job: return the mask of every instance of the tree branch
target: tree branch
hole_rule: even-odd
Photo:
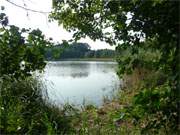
[[[25,10],[38,13],[49,14],[51,12],[41,11],[28,8],[25,7],[17,4],[9,0],[6,0],[7,2],[15,6]]]

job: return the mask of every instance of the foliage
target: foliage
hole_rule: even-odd
[[[73,43],[69,45],[69,47],[64,50],[60,56],[62,59],[65,58],[82,58],[85,54],[90,48],[90,46],[88,44],[84,43]]]
[[[56,20],[61,24],[69,31],[73,31],[75,40],[88,36],[94,40],[99,39],[113,45],[118,45],[116,49],[118,51],[119,75],[131,73],[137,69],[144,68],[152,71],[155,76],[151,78],[143,78],[142,85],[138,88],[137,93],[132,94],[131,102],[127,106],[122,109],[113,110],[108,113],[105,118],[99,117],[99,114],[103,114],[107,112],[103,110],[98,111],[91,106],[86,108],[87,110],[79,115],[67,116],[67,110],[59,111],[59,109],[48,106],[43,98],[43,94],[38,85],[30,80],[27,76],[31,76],[31,72],[44,69],[45,63],[43,58],[45,46],[51,44],[44,36],[40,30],[30,30],[20,29],[16,26],[8,25],[8,18],[4,13],[0,13],[0,59],[1,95],[0,99],[1,109],[0,115],[1,121],[0,125],[1,133],[8,134],[24,133],[31,134],[64,134],[72,131],[67,122],[69,123],[69,117],[73,118],[78,116],[74,123],[80,123],[80,133],[85,134],[91,133],[104,134],[110,132],[115,134],[119,132],[111,118],[116,118],[115,123],[119,126],[125,124],[126,129],[132,126],[131,123],[140,128],[142,134],[157,134],[161,132],[161,128],[167,134],[178,134],[178,111],[179,91],[180,87],[179,82],[179,70],[180,66],[179,57],[179,46],[178,42],[179,38],[179,17],[178,13],[179,1],[157,0],[148,1],[136,0],[121,1],[113,0],[106,1],[104,0],[73,0],[69,1],[59,0],[53,0],[53,11],[50,16],[52,19]],[[73,58],[78,56],[82,57],[85,53],[81,54],[82,50],[78,52],[72,47],[75,52]],[[87,121],[91,117],[95,121]],[[98,130],[103,128],[102,132]],[[97,52],[96,56],[100,55]],[[88,55],[88,48],[86,50]]]
[[[115,51],[113,50],[104,49],[96,50],[91,50],[90,47],[87,43],[72,43],[67,46],[63,44],[58,45],[54,46],[51,46],[47,51],[45,55],[46,59],[49,60],[57,60],[71,58],[111,58],[115,57]],[[60,50],[61,51],[60,55],[57,55],[57,57],[55,57],[52,55],[56,53],[53,52],[57,52],[57,54]]]
[[[64,110],[57,107],[47,102],[48,97],[46,91],[46,89],[42,83],[39,78],[33,78],[32,73],[37,70],[42,71],[45,66],[44,55],[47,48],[53,44],[49,41],[52,39],[47,40],[39,29],[35,30],[27,29],[21,29],[13,25],[8,25],[8,19],[5,13],[0,13],[0,25],[1,23],[0,32],[0,133],[3,134],[63,134],[71,132],[72,130],[71,126],[69,125],[70,121],[69,116],[66,115]]]
[[[85,55],[86,58],[115,58],[116,54],[114,50],[106,49],[100,49],[98,50],[92,50],[88,51]]]
[[[143,45],[144,39],[149,40],[155,40],[158,42],[155,44],[151,44],[149,47],[163,52],[160,62],[161,66],[157,64],[156,68],[157,67],[162,68],[160,67],[169,68],[164,65],[170,64],[173,65],[171,59],[168,59],[168,64],[166,58],[175,55],[175,51],[177,51],[178,29],[178,13],[175,11],[178,11],[178,2],[158,1],[145,1],[141,2],[140,0],[130,1],[118,1],[114,0],[108,1],[95,0],[85,1],[73,1],[53,0],[53,6],[54,10],[50,17],[58,21],[59,23],[64,25],[64,28],[75,32],[74,37],[77,38],[87,35],[93,39],[99,39],[104,40],[110,43],[119,44],[117,49],[120,53],[124,50],[130,48],[132,54],[138,54],[138,49],[144,46]],[[172,10],[166,10],[170,8]],[[109,38],[108,35],[112,35]]]
[[[178,116],[173,114],[178,114],[179,86],[179,70],[180,66],[179,57],[179,47],[178,43],[179,33],[178,29],[179,27],[179,17],[178,13],[179,5],[179,1],[157,0],[147,1],[135,0],[129,1],[121,0],[123,1],[112,0],[108,1],[100,0],[69,1],[57,0],[53,0],[53,11],[50,16],[52,19],[57,20],[59,24],[63,24],[64,28],[74,32],[74,39],[76,40],[87,35],[94,40],[99,39],[105,41],[110,44],[114,44],[118,45],[116,49],[120,55],[117,60],[120,68],[119,74],[130,73],[136,68],[140,67],[149,69],[156,72],[161,72],[168,76],[162,82],[160,86],[157,84],[150,87],[145,85],[141,88],[142,92],[138,93],[133,104],[133,108],[138,111],[144,110],[144,114],[139,118],[147,117],[147,113],[151,117],[146,120],[147,124],[143,130],[150,131],[150,133],[152,128],[156,133],[159,129],[158,124],[162,126],[167,124],[169,130],[166,131],[169,133],[177,133],[178,125]],[[162,119],[157,121],[160,122],[153,125],[151,120],[157,120],[158,117],[157,112],[162,112]],[[147,111],[154,106],[155,106],[156,111]],[[168,99],[168,102],[160,102],[162,97],[163,99]],[[135,114],[131,113],[132,117],[136,117],[136,111]],[[150,101],[155,96],[156,100]],[[168,121],[163,119],[167,117]],[[149,109],[144,109],[145,106]],[[144,100],[141,102],[140,102],[142,98]],[[167,88],[169,92],[166,92]]]
[[[0,99],[0,130],[1,134],[62,134],[66,133],[71,132],[71,128],[69,124],[67,123],[70,123],[70,119],[68,117],[64,112],[64,111],[48,103],[47,100],[46,90],[43,86],[41,82],[36,79],[32,78],[26,78],[25,80],[21,80],[13,79],[12,78],[8,76],[3,76],[5,78],[1,79],[0,87],[1,85],[0,94],[1,94]]]
[[[45,48],[51,44],[50,40],[46,40],[45,37],[39,29],[35,30],[25,29],[21,29],[13,25],[8,25],[7,21],[7,17],[4,13],[0,13],[0,23],[1,21],[0,33],[0,76],[6,75],[10,75],[16,78],[24,76],[31,76],[31,73],[36,70],[42,70],[45,66],[44,58]]]

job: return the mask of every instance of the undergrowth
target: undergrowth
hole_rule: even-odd
[[[13,79],[7,76],[2,78],[1,77],[1,81],[0,86],[1,86],[0,91],[1,96],[0,97],[0,133],[3,134],[28,134],[32,135],[37,134],[60,134],[69,133],[71,132],[71,128],[69,124],[71,119],[67,115],[64,110],[57,107],[47,102],[48,97],[47,97],[45,89],[42,84],[38,79],[30,78],[26,78],[25,80],[21,80]]]

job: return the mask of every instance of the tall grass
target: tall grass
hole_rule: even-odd
[[[71,119],[70,118],[65,112],[65,111],[47,102],[47,97],[46,92],[41,82],[34,78],[27,78],[24,80],[19,80],[13,79],[7,76],[2,78],[1,77],[0,86],[0,133],[3,134],[59,134],[71,133],[72,129],[69,124]]]

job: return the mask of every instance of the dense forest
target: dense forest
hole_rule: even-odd
[[[46,50],[45,56],[47,60],[58,60],[70,58],[72,59],[73,58],[115,58],[115,51],[113,50],[107,49],[91,50],[90,46],[86,43],[73,43],[69,45],[62,45],[64,44],[53,46],[51,47]]]
[[[68,104],[60,107],[47,102],[48,96],[45,92],[46,88],[39,78],[32,76],[35,71],[43,72],[46,65],[45,59],[51,59],[51,55],[55,55],[56,59],[71,57],[112,57],[113,52],[109,50],[100,50],[94,51],[89,48],[88,44],[79,43],[75,45],[73,44],[63,50],[57,46],[53,48],[53,41],[49,39],[38,29],[24,29],[10,24],[6,12],[5,7],[1,6],[0,17],[0,134],[4,135],[15,134],[23,134],[32,135],[41,134],[45,135],[74,134],[113,135],[124,134],[151,135],[155,134],[160,135],[178,135],[180,130],[179,121],[179,115],[180,87],[179,82],[180,68],[179,35],[180,21],[179,10],[180,2],[175,0],[174,1],[164,0],[108,0],[52,0],[52,10],[48,18],[52,21],[56,21],[68,31],[73,31],[74,35],[72,40],[75,42],[84,37],[87,36],[93,40],[101,40],[112,45],[116,45],[116,60],[118,64],[118,75],[124,82],[122,90],[118,92],[113,100],[99,108],[92,105],[85,106],[80,109]],[[23,9],[34,12],[34,11],[23,6]],[[5,0],[16,6],[18,5],[9,0]],[[22,6],[17,7],[22,9]]]

